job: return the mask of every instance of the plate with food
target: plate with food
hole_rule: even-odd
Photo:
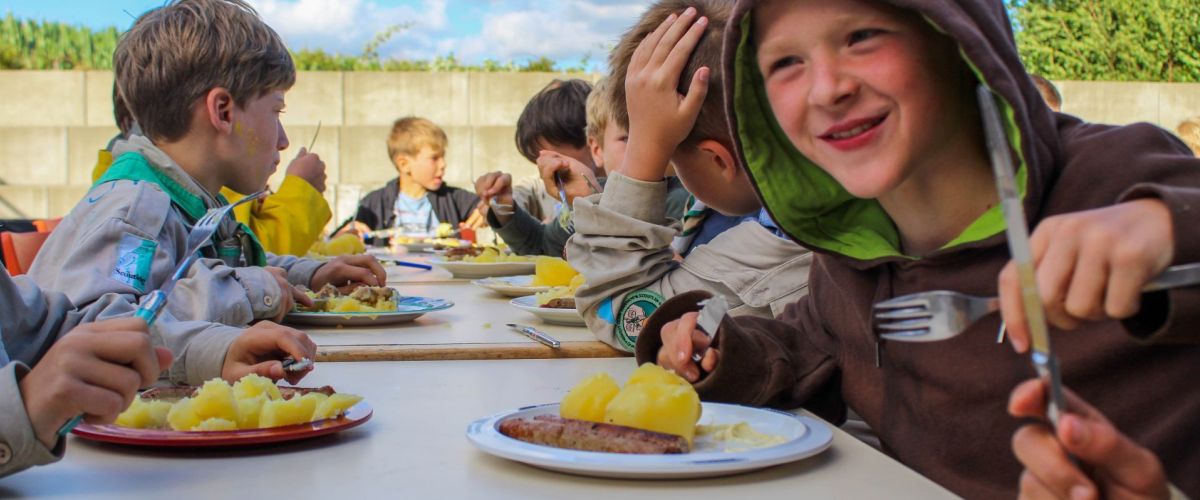
[[[829,425],[817,419],[774,410],[717,403],[701,403],[693,388],[681,378],[650,363],[638,368],[622,389],[606,374],[593,375],[573,388],[560,402],[519,408],[477,420],[468,426],[467,438],[485,453],[547,469],[574,474],[625,479],[656,479],[710,477],[746,472],[800,460],[823,452],[832,445],[833,432]]]
[[[535,276],[531,275],[491,277],[473,280],[471,283],[477,286],[494,291],[502,295],[510,297],[519,297],[531,295],[541,292],[549,291],[550,287],[542,285],[535,285]]]
[[[531,296],[518,297],[510,300],[512,306],[530,313],[538,317],[546,323],[569,326],[586,326],[584,319],[580,313],[576,310],[574,297],[560,297],[547,299],[546,302],[539,303],[539,293]]]
[[[270,380],[257,375],[249,375],[232,385],[220,379],[213,379],[200,386],[177,386],[150,389],[139,394],[128,409],[112,424],[96,425],[82,422],[72,432],[82,439],[119,444],[150,447],[182,447],[189,448],[242,446],[307,439],[347,430],[361,425],[370,419],[373,413],[372,407],[359,396],[337,392],[332,387],[306,388],[277,386]]]
[[[530,256],[520,256],[507,253],[493,247],[486,247],[481,249],[476,253],[473,249],[461,251],[451,250],[438,258],[430,260],[432,264],[448,271],[456,278],[465,278],[472,279],[502,276],[527,275],[535,272],[535,262],[538,257]]]
[[[359,287],[349,294],[343,294],[334,287],[327,285],[319,292],[306,292],[315,300],[312,308],[298,307],[284,317],[284,323],[320,326],[368,326],[406,322],[411,321],[427,313],[447,309],[453,306],[453,302],[443,299],[401,295],[398,290],[388,287],[377,287],[365,286]]]

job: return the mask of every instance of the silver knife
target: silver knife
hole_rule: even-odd
[[[727,313],[729,308],[726,298],[722,295],[718,295],[700,302],[701,307],[697,321],[697,327],[707,335],[710,340],[710,344],[717,331],[721,321]],[[693,362],[699,364],[707,352],[707,348],[702,352],[693,353],[692,358]]]
[[[532,327],[523,325],[508,323],[507,326],[522,334],[529,338],[552,348],[557,349],[561,347],[561,342],[542,331]]]
[[[1021,292],[1021,299],[1032,342],[1031,359],[1039,377],[1047,381],[1050,387],[1047,404],[1047,416],[1051,425],[1056,427],[1061,411],[1066,407],[1063,395],[1058,361],[1052,350],[1043,306],[1037,286],[1033,260],[1022,202],[1016,187],[1011,155],[1000,113],[991,91],[985,85],[979,85],[977,92],[988,147],[1001,205],[1006,225],[1006,233],[1012,259],[1016,265]]]

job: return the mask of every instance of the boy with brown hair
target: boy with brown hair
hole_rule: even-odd
[[[575,202],[576,234],[568,243],[568,261],[586,277],[586,285],[577,292],[577,305],[597,338],[621,350],[633,351],[644,320],[667,298],[691,290],[707,290],[726,297],[732,314],[772,317],[805,293],[810,253],[775,233],[769,218],[760,217],[760,207],[747,176],[734,159],[718,83],[711,93],[688,92],[689,88],[702,88],[711,80],[711,68],[720,62],[722,35],[731,4],[720,0],[661,0],[652,4],[620,40],[610,56],[612,124],[623,129],[628,124],[631,144],[655,144],[658,148],[627,149],[624,163],[611,175],[604,193]],[[685,9],[703,19],[668,58],[648,58],[647,38],[663,20]],[[694,200],[684,217],[682,231],[663,214],[667,164],[671,164]],[[678,102],[686,91],[686,111],[670,118],[643,112],[658,101]]]
[[[44,289],[66,293],[73,303],[84,307],[110,291],[130,297],[132,302],[163,285],[187,256],[186,240],[192,225],[208,211],[227,204],[219,192],[223,187],[250,194],[263,190],[288,142],[278,118],[284,107],[284,94],[295,80],[295,68],[283,41],[241,0],[179,0],[145,13],[122,38],[113,57],[118,90],[143,133],[115,146],[116,161],[48,239],[29,273]],[[280,318],[292,309],[293,301],[310,302],[292,283],[318,288],[328,283],[340,286],[358,283],[383,285],[387,274],[371,256],[341,257],[327,263],[270,254],[264,251],[253,233],[230,217],[223,220],[210,245],[201,249],[203,256],[179,282],[167,307],[177,319],[211,321],[237,326],[266,318]]]
[[[444,131],[429,119],[409,116],[395,121],[387,140],[388,155],[399,175],[383,187],[367,194],[361,202],[354,220],[354,227],[360,232],[396,228],[406,235],[427,235],[434,238],[440,223],[449,223],[453,228],[466,227],[474,228],[482,225],[482,215],[478,212],[479,198],[469,191],[446,185],[443,179],[446,168],[445,158],[448,140]]]
[[[1049,110],[1020,62],[1003,2],[996,0],[867,1],[863,0],[739,0],[725,36],[723,84],[736,147],[766,208],[789,236],[814,250],[813,290],[777,319],[725,318],[712,338],[695,328],[697,303],[708,293],[683,294],[664,304],[649,321],[637,345],[638,361],[656,361],[692,381],[704,399],[809,409],[836,423],[852,408],[877,432],[886,450],[913,469],[966,498],[1010,497],[1018,491],[1031,496],[1091,498],[1116,492],[1165,498],[1167,477],[1191,495],[1200,493],[1199,397],[1180,397],[1195,381],[1200,358],[1194,319],[1200,311],[1200,291],[1188,287],[1142,295],[1142,286],[1171,263],[1200,261],[1200,237],[1191,223],[1200,198],[1200,163],[1165,131],[1146,124],[1117,127],[1089,124]],[[1039,424],[1024,428],[1004,413],[1025,417],[1040,414],[1045,391],[1040,381],[1017,386],[1034,374],[1028,359],[995,343],[999,317],[984,317],[953,338],[938,342],[881,344],[870,318],[875,302],[939,288],[979,296],[998,296],[1011,343],[1018,352],[1029,350],[1029,338],[975,96],[978,84],[986,84],[1003,110],[1025,211],[1035,229],[1031,240],[1038,284],[1066,385],[1080,391],[1056,423],[1058,434]],[[666,21],[651,37],[678,41],[694,20],[686,15]],[[1075,466],[1066,449],[1092,468],[1088,475]],[[699,365],[690,362],[691,352],[705,352]],[[1094,417],[1101,412],[1112,420],[1108,427]],[[1078,426],[1081,415],[1095,425]],[[630,154],[639,146],[631,134]]]

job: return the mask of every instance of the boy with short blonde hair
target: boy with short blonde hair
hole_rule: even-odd
[[[118,90],[143,133],[114,146],[115,162],[49,237],[29,273],[44,289],[66,293],[73,303],[84,307],[106,293],[121,293],[132,301],[162,286],[187,255],[186,240],[191,227],[209,211],[228,203],[219,193],[224,186],[242,194],[263,191],[289,141],[278,118],[284,107],[284,94],[296,78],[291,56],[277,35],[241,0],[178,0],[144,14],[122,38],[113,57]],[[292,283],[320,289],[323,285],[384,284],[387,275],[372,256],[341,257],[327,263],[268,254],[247,227],[228,217],[222,220],[211,242],[200,250],[203,256],[178,283],[167,308],[177,319],[212,321],[237,326],[266,318],[283,318],[295,301],[310,302]]]
[[[444,130],[428,119],[410,116],[395,120],[387,140],[387,153],[398,174],[397,178],[387,183],[384,187],[368,193],[361,202],[354,220],[357,231],[378,230],[396,228],[403,234],[436,236],[438,225],[445,222],[455,228],[465,225],[474,228],[482,224],[482,215],[478,213],[479,198],[469,191],[446,185],[443,179],[446,168],[445,158],[448,140]]]
[[[1143,123],[1121,127],[1089,124],[1049,110],[1021,63],[1001,0],[870,1],[866,0],[740,0],[735,7],[725,37],[723,84],[736,147],[764,204],[788,236],[814,250],[812,291],[776,319],[725,318],[711,338],[696,329],[696,311],[707,293],[682,294],[662,305],[646,326],[636,348],[639,362],[655,361],[693,382],[703,399],[792,408],[802,406],[836,423],[852,408],[878,433],[884,448],[902,463],[966,498],[1030,497],[1095,498],[1111,493],[1165,498],[1167,477],[1193,496],[1200,494],[1199,398],[1178,396],[1194,384],[1200,357],[1195,319],[1200,313],[1200,293],[1194,287],[1142,294],[1142,287],[1169,264],[1200,261],[1200,236],[1191,222],[1200,203],[1200,163],[1165,131]],[[1030,342],[975,93],[982,83],[1001,109],[1031,237],[1037,282],[1065,382],[1094,404],[1094,411],[1073,398],[1053,430],[1005,417],[1041,415],[1045,393],[1040,381],[1017,386],[1033,374],[1028,358],[995,343],[1000,316],[984,317],[952,338],[938,342],[882,342],[871,317],[875,302],[934,289],[998,298],[1013,349],[1024,353]],[[695,20],[686,14],[663,23],[652,37],[676,41]],[[1115,426],[1081,425],[1079,417],[1105,413]],[[679,115],[683,106],[668,100],[650,113]],[[1165,396],[1175,401],[1148,418],[1144,410]],[[1067,451],[1092,468],[1084,474]],[[631,134],[630,155],[643,137]],[[699,365],[691,361],[691,352],[703,352]]]
[[[1200,157],[1200,117],[1194,117],[1183,121],[1176,127],[1176,133],[1181,140],[1190,148],[1195,156]]]
[[[608,126],[623,129],[620,121],[632,122],[631,143],[643,142],[649,136],[659,151],[627,150],[624,163],[613,172],[603,194],[582,199],[575,204],[576,234],[569,242],[566,253],[571,264],[586,277],[587,284],[577,292],[577,305],[597,338],[621,350],[633,351],[644,321],[665,299],[691,290],[707,290],[726,297],[733,314],[772,317],[806,292],[810,252],[776,234],[769,218],[762,217],[753,190],[728,146],[731,142],[719,91],[700,98],[691,93],[688,119],[667,123],[643,112],[648,102],[677,100],[680,90],[703,84],[707,76],[695,81],[698,70],[719,65],[721,36],[731,5],[721,0],[661,0],[651,5],[630,31],[621,38],[612,54],[609,97],[614,117]],[[664,19],[687,7],[707,20],[673,60],[651,60],[634,54],[654,49],[646,39]],[[663,213],[668,161],[673,162],[677,174],[696,196],[679,229]],[[656,86],[656,73],[672,75]],[[707,209],[704,203],[721,210]]]

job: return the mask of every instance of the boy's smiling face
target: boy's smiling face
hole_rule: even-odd
[[[971,104],[955,44],[934,32],[919,16],[899,9],[859,0],[772,0],[754,10],[757,65],[762,73],[773,114],[785,133],[799,151],[836,179],[851,194],[860,198],[883,198],[914,177],[923,177],[922,167],[952,162],[967,134],[977,129],[966,121],[975,119]]]
[[[235,191],[245,194],[250,194],[265,188],[269,178],[275,171],[280,161],[280,152],[289,146],[288,139],[280,121],[280,115],[285,107],[284,90],[269,91],[259,97],[247,99],[245,107],[233,106],[233,132],[231,140],[234,154],[230,162],[231,171],[227,172],[225,185]]]

